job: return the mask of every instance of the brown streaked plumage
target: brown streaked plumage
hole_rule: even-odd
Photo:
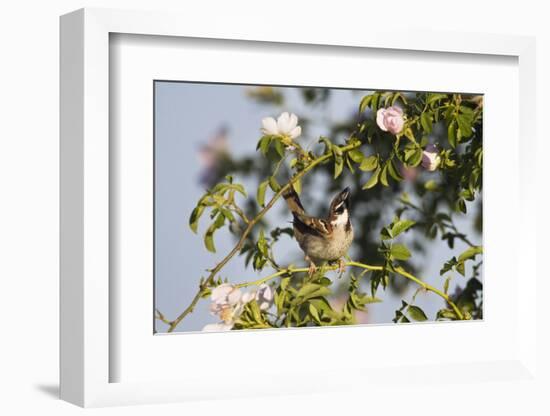
[[[353,240],[353,229],[350,219],[350,189],[346,188],[334,197],[330,204],[328,217],[325,219],[312,217],[307,215],[296,192],[291,186],[283,195],[294,217],[293,224],[295,238],[306,256],[306,260],[310,262],[310,273],[314,272],[317,264],[327,261],[339,261],[341,270],[343,270],[343,263],[341,259],[347,252]]]

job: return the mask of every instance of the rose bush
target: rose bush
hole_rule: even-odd
[[[357,323],[356,314],[367,311],[370,304],[383,301],[379,291],[393,290],[398,294],[405,285],[416,285],[418,289],[411,298],[403,299],[396,308],[394,322],[477,319],[483,317],[482,247],[458,229],[453,218],[466,215],[469,209],[478,207],[478,215],[470,216],[480,228],[483,153],[482,138],[483,97],[457,94],[384,92],[372,92],[360,99],[358,115],[331,132],[334,136],[345,134],[345,140],[337,142],[324,135],[318,139],[322,149],[307,150],[298,142],[303,130],[296,115],[284,111],[277,119],[268,116],[261,121],[261,136],[257,145],[258,154],[245,163],[233,162],[231,174],[244,165],[243,173],[262,177],[251,198],[242,184],[236,183],[231,175],[222,178],[203,195],[190,217],[190,228],[196,232],[204,213],[209,212],[210,222],[204,234],[205,249],[215,251],[214,237],[217,231],[225,227],[237,238],[234,248],[200,280],[197,293],[190,305],[171,321],[158,312],[157,317],[173,331],[201,299],[211,297],[210,312],[221,321],[207,325],[204,330],[252,329],[303,326],[345,325]],[[337,265],[326,264],[310,277],[307,268],[281,264],[277,259],[277,243],[283,235],[293,235],[290,227],[270,226],[265,217],[290,186],[298,191],[315,175],[330,175],[328,191],[341,188],[343,182],[353,185],[354,205],[364,207],[354,219],[356,227],[355,258],[347,260],[348,272],[341,280],[333,273]],[[467,247],[441,264],[441,285],[431,285],[417,275],[413,258],[422,256],[424,240],[433,241],[438,239],[453,250],[458,239]],[[239,255],[258,272],[269,270],[259,281],[233,276],[242,283],[230,284],[221,278],[220,273],[226,264]],[[415,303],[416,294],[423,290],[440,299],[441,305],[436,314],[430,317]],[[304,92],[306,102],[315,103],[327,96],[322,90]],[[468,278],[452,293],[448,290],[455,274]],[[395,212],[391,222],[382,219],[389,208]],[[291,173],[286,178],[280,169],[285,164]],[[372,233],[372,224],[377,224],[379,233]],[[280,105],[282,96],[273,94]],[[338,302],[330,300],[337,294]]]

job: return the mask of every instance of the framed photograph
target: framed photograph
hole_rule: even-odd
[[[276,32],[251,26],[247,36],[234,35],[229,25],[208,29],[186,16],[154,13],[85,9],[61,17],[61,398],[84,407],[360,389],[368,385],[372,392],[397,378],[411,384],[535,380],[536,271],[525,242],[534,240],[533,189],[528,180],[526,148],[535,144],[533,115],[524,105],[535,98],[534,39],[501,35],[403,33],[374,28],[371,37],[344,34],[328,39],[319,29],[304,37],[297,31]]]

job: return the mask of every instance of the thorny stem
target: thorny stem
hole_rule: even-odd
[[[280,189],[254,218],[250,219],[239,240],[232,250],[212,269],[209,270],[210,273],[200,286],[199,290],[187,308],[178,316],[174,320],[170,322],[167,332],[172,332],[187,315],[192,312],[197,303],[204,294],[209,285],[213,282],[215,277],[220,271],[241,249],[245,242],[247,237],[254,227],[273,206],[286,190],[299,180],[316,166],[328,160],[333,157],[332,151],[315,159],[307,166],[302,170],[293,176],[289,182]],[[341,147],[342,152],[348,151],[360,146],[360,142]]]

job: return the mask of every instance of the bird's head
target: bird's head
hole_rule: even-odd
[[[329,214],[329,218],[330,222],[334,225],[344,225],[349,222],[350,200],[350,189],[351,188],[347,187],[336,195],[333,199],[330,205]]]

